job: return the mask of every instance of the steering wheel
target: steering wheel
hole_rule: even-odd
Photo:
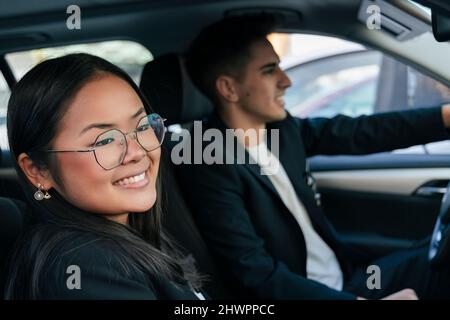
[[[439,268],[446,264],[450,262],[450,193],[450,182],[447,186],[447,190],[442,199],[439,215],[436,220],[435,227],[431,239],[429,249],[428,256],[431,266],[435,268]]]

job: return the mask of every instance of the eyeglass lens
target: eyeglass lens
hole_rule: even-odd
[[[98,136],[94,145],[95,149],[94,152],[97,162],[105,169],[111,169],[121,164],[125,156],[127,149],[126,135],[116,128],[103,133]],[[165,131],[163,120],[159,115],[151,114],[141,119],[138,124],[136,129],[131,133],[143,149],[148,152],[156,149],[160,146],[163,140]]]

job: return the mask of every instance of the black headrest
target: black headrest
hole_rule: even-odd
[[[140,84],[140,88],[154,110],[163,117],[167,119],[166,124],[182,124],[191,121],[201,119],[211,113],[213,109],[211,102],[194,86],[188,75],[184,66],[183,60],[180,55],[173,53],[169,53],[161,56],[147,63],[143,71]]]

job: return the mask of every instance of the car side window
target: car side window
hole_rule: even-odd
[[[282,61],[282,66],[294,84],[287,90],[285,95],[286,107],[292,115],[302,117],[332,117],[337,114],[343,114],[351,116],[397,110],[439,106],[450,102],[450,87],[391,57],[378,51],[369,49],[359,44],[331,37],[311,35],[300,35],[274,34],[270,38]],[[397,153],[424,154],[450,154],[450,142],[444,141],[395,151]]]
[[[145,64],[154,58],[148,49],[138,43],[130,41],[115,40],[113,41],[106,41],[93,43],[69,45],[65,46],[48,48],[43,48],[20,52],[10,53],[5,56],[7,61],[11,68],[15,77],[19,80],[24,74],[38,63],[43,60],[60,56],[72,53],[78,53],[83,52],[99,56],[117,65],[126,71],[133,79],[137,84],[139,82],[142,70]]]
[[[10,53],[5,55],[6,60],[10,67],[16,79],[19,80],[24,74],[38,63],[43,60],[60,56],[67,54],[84,52],[99,56],[117,65],[127,72],[137,85],[139,83],[142,71],[146,63],[154,58],[149,50],[137,43],[130,41],[113,40],[115,41],[106,41],[94,43],[70,45],[58,47],[33,49],[28,51]],[[10,92],[5,80],[0,75],[0,145],[2,150],[9,149],[7,138],[6,125],[6,110]]]
[[[3,150],[8,148],[7,136],[6,127],[6,116],[7,106],[10,94],[10,90],[6,81],[2,73],[0,73],[0,150]]]

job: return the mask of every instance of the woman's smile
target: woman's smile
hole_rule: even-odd
[[[128,177],[115,182],[113,185],[120,188],[129,189],[133,189],[142,188],[148,185],[150,181],[149,178],[147,170],[146,171],[141,173],[137,175]]]

